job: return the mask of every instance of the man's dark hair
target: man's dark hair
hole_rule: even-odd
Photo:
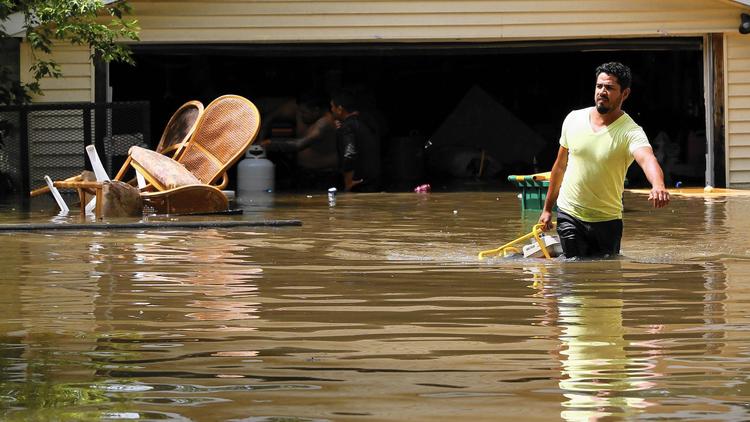
[[[617,77],[618,83],[620,84],[621,90],[626,90],[624,89],[630,88],[632,80],[631,70],[626,66],[621,63],[617,62],[609,62],[601,65],[596,68],[596,75],[597,79],[601,73],[605,73],[609,75]]]
[[[331,94],[331,99],[334,104],[338,106],[341,106],[349,112],[358,111],[359,105],[355,94],[351,90],[347,89],[338,89]]]

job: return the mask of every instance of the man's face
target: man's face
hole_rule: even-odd
[[[332,100],[330,103],[331,107],[331,111],[332,113],[334,118],[340,120],[343,118],[343,107],[335,104]]]
[[[601,114],[606,114],[611,111],[619,109],[626,98],[628,97],[630,91],[629,87],[622,91],[617,77],[606,73],[600,73],[597,79],[595,90],[595,104],[597,111]]]

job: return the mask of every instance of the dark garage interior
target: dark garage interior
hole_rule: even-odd
[[[605,61],[620,61],[632,67],[634,76],[632,94],[623,107],[644,128],[665,171],[667,184],[700,185],[704,184],[706,151],[701,38],[679,38],[652,40],[583,41],[554,43],[334,45],[147,45],[134,47],[136,66],[110,65],[110,83],[113,101],[150,101],[153,145],[173,112],[184,102],[197,99],[206,104],[218,96],[231,93],[248,97],[264,113],[284,98],[295,97],[312,90],[325,93],[340,86],[355,86],[365,93],[387,124],[381,147],[386,190],[405,190],[424,182],[452,189],[508,189],[507,175],[550,170],[557,151],[560,125],[570,110],[593,105],[594,68]],[[284,180],[290,173],[284,163],[277,163],[278,189],[293,189],[301,186]],[[631,186],[644,186],[646,180],[638,166],[632,166],[627,176]],[[526,127],[525,132],[502,126],[509,120]],[[448,136],[451,140],[436,145],[432,140]],[[460,116],[470,116],[465,126]],[[495,118],[500,111],[506,119]]]

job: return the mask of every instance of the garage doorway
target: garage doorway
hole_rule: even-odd
[[[549,170],[557,152],[560,126],[568,111],[593,105],[594,68],[605,61],[620,61],[630,66],[634,75],[632,94],[623,107],[645,130],[663,166],[668,185],[703,185],[706,172],[706,147],[702,38],[665,39],[465,44],[408,44],[240,45],[159,45],[134,46],[136,66],[111,64],[109,78],[113,101],[147,100],[151,102],[153,134],[161,134],[163,124],[182,102],[197,99],[207,104],[217,96],[229,93],[247,96],[265,113],[283,98],[295,97],[311,90],[324,92],[341,85],[363,87],[388,126],[382,149],[385,163],[395,155],[412,157],[395,161],[409,168],[389,167],[395,174],[389,186],[395,190],[409,187],[398,180],[398,175],[409,178],[408,182],[449,183],[480,179],[500,188],[506,188],[505,176]],[[462,155],[434,148],[428,143],[470,91],[477,88],[531,129],[543,142],[525,157],[484,162],[481,174],[471,152]],[[646,180],[638,166],[632,166],[627,176],[632,186],[645,186]],[[405,139],[412,139],[406,152],[399,149]],[[452,157],[461,155],[463,162],[445,164]],[[505,139],[501,142],[524,143],[525,139]]]

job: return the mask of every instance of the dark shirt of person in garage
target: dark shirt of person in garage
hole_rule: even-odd
[[[346,90],[339,90],[331,95],[331,111],[336,121],[337,130],[336,135],[340,167],[344,180],[344,187],[346,191],[363,192],[372,192],[380,190],[381,174],[380,149],[380,141],[377,129],[372,120],[364,118],[361,114],[354,94]]]

